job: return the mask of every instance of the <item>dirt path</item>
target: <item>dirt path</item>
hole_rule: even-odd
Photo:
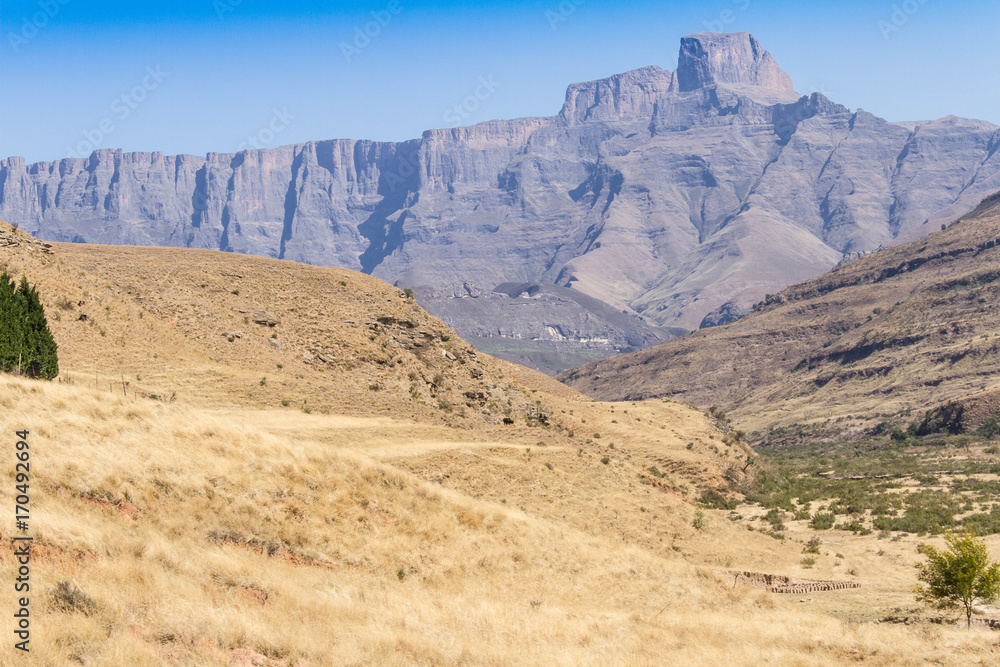
[[[500,448],[519,448],[525,445],[493,438],[476,439],[475,435],[446,427],[429,425],[383,417],[360,417],[337,415],[307,414],[288,410],[242,410],[227,409],[213,411],[212,414],[277,435],[319,442],[361,453],[379,459],[414,457],[443,451]]]

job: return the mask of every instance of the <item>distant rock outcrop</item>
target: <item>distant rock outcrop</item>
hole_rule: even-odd
[[[340,139],[201,157],[99,150],[88,158],[26,164],[20,157],[0,161],[0,216],[47,240],[212,248],[361,270],[403,286],[428,287],[469,283],[489,289],[506,282],[567,286],[654,326],[690,330],[746,310],[765,295],[834,267],[843,257],[919,237],[968,210],[1000,185],[1000,134],[994,124],[952,117],[921,123],[891,123],[861,110],[851,111],[819,94],[798,95],[788,76],[750,34],[701,34],[683,38],[676,73],[652,66],[569,87],[562,110],[555,117],[492,121],[469,127],[426,131],[421,138],[397,143]],[[543,335],[534,316],[522,321],[513,311],[507,321],[524,338]],[[453,316],[460,333],[470,318]]]

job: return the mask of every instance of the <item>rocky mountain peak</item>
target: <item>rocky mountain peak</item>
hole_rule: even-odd
[[[793,82],[768,52],[764,50],[754,36],[749,33],[698,33],[681,38],[677,75],[680,91],[690,91],[716,84],[740,84],[764,87],[784,94],[794,94]]]
[[[598,80],[572,84],[567,88],[566,97],[560,116],[569,122],[582,122],[590,120],[632,120],[651,116],[657,100],[667,93],[676,89],[676,74],[654,65],[626,72]]]

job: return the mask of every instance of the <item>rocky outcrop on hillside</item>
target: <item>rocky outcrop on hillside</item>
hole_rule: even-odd
[[[653,66],[569,87],[563,109],[554,117],[517,119],[428,132],[402,143],[334,140],[200,157],[98,150],[88,158],[26,164],[19,157],[0,161],[0,216],[47,240],[212,248],[361,270],[402,286],[438,288],[468,282],[491,288],[507,282],[566,286],[657,327],[688,329],[725,322],[768,294],[832,268],[845,256],[919,237],[974,206],[988,193],[1000,188],[1000,134],[994,124],[952,117],[921,123],[890,123],[862,110],[852,111],[818,94],[798,95],[787,75],[750,34],[703,34],[683,38],[675,73]],[[515,314],[508,324],[524,337],[541,336],[535,317],[519,320]]]

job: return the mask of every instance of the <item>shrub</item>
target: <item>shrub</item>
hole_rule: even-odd
[[[976,435],[987,438],[992,438],[1000,435],[1000,420],[996,417],[989,417],[975,432]],[[996,450],[995,445],[992,449]],[[993,454],[997,452],[989,452]]]
[[[51,607],[62,612],[77,612],[88,616],[97,611],[98,604],[83,591],[68,581],[59,581],[49,594]]]
[[[954,517],[954,508],[941,504],[936,504],[934,496],[923,498],[913,493],[907,501],[912,504],[907,509],[903,517],[896,517],[882,516],[875,519],[873,523],[875,529],[918,533],[940,534],[955,524]],[[916,504],[920,502],[926,502],[926,504]]]
[[[963,406],[950,402],[944,406],[925,412],[922,418],[911,423],[907,430],[909,435],[918,436],[923,436],[935,433],[947,432],[953,434],[958,434],[961,430],[960,426],[963,412]]]
[[[835,515],[830,512],[820,513],[822,512],[817,512],[812,518],[810,522],[811,527],[816,530],[828,530],[834,527],[835,521]]]
[[[713,489],[709,489],[702,494],[698,501],[702,505],[708,508],[730,510],[735,510],[738,505],[737,501],[732,499],[728,499],[718,491]]]
[[[766,513],[762,518],[762,520],[771,524],[774,526],[779,526],[783,524],[783,514],[778,508],[773,508]]]
[[[705,527],[705,515],[701,510],[697,510],[691,525],[696,529],[701,530]]]
[[[965,517],[961,522],[964,527],[978,535],[987,535],[1000,533],[1000,514],[995,511],[988,514],[984,513],[973,514]]]
[[[839,524],[835,527],[839,530],[851,531],[857,534],[864,535],[871,534],[872,530],[868,528],[860,521],[855,519],[850,521]]]

